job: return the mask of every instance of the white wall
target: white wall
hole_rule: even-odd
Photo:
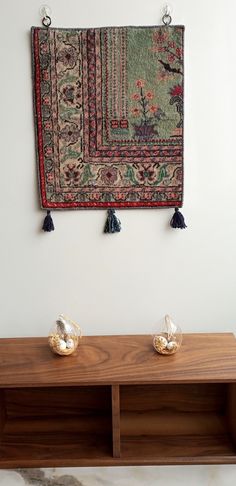
[[[119,214],[123,227],[122,233],[110,236],[102,233],[106,211],[72,211],[54,212],[55,232],[48,235],[40,231],[44,212],[39,209],[35,157],[31,88],[30,25],[40,25],[39,8],[41,4],[40,0],[2,1],[0,38],[1,58],[1,201],[1,260],[2,298],[0,336],[33,335],[44,335],[59,312],[67,313],[80,322],[86,334],[111,333],[134,333],[149,332],[154,324],[166,313],[170,313],[185,331],[215,331],[234,330],[236,313],[235,300],[236,212],[235,195],[236,159],[234,151],[236,102],[235,91],[236,68],[234,27],[229,24],[236,15],[235,1],[197,0],[172,0],[174,22],[186,24],[185,175],[185,202],[183,211],[189,227],[185,231],[169,229],[168,222],[173,210],[121,210]],[[91,26],[159,23],[163,2],[156,0],[120,0],[116,2],[111,0],[51,0],[53,26]]]
[[[119,212],[123,228],[122,234],[104,236],[102,232],[106,211],[66,211],[54,213],[55,233],[47,234],[40,231],[43,215],[38,203],[31,89],[30,25],[40,25],[39,8],[42,2],[38,0],[1,0],[0,58],[1,154],[1,305],[0,336],[45,335],[59,312],[67,313],[81,324],[85,334],[120,333],[149,333],[156,322],[166,313],[170,313],[185,331],[234,331],[236,323],[235,273],[236,241],[236,206],[235,202],[236,158],[235,154],[236,68],[234,22],[236,15],[236,2],[232,0],[172,0],[174,23],[186,24],[185,52],[186,73],[185,124],[185,202],[183,211],[189,228],[184,231],[170,229],[167,225],[173,210],[123,210]],[[113,25],[145,25],[159,23],[164,2],[157,0],[65,0],[47,0],[52,9],[53,26],[78,27]]]

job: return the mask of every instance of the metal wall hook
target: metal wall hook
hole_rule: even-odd
[[[169,26],[171,24],[172,20],[172,18],[170,14],[164,14],[162,18],[162,23],[163,21],[164,25]]]
[[[52,22],[50,17],[46,15],[46,16],[42,18],[42,22],[43,26],[48,28],[49,26],[50,28],[51,22]]]
[[[51,8],[47,5],[42,5],[39,10],[39,11],[42,21],[43,26],[49,28],[52,22],[51,17]]]
[[[170,5],[166,4],[163,10],[163,14],[162,21],[166,26],[170,25],[170,24],[172,21],[171,13],[172,9]]]

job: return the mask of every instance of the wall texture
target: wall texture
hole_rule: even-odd
[[[169,313],[185,331],[234,331],[236,312],[235,304],[236,210],[235,198],[236,158],[234,152],[236,99],[235,94],[236,65],[235,58],[235,36],[231,21],[236,15],[236,1],[204,0],[171,0],[174,23],[186,24],[185,79],[185,196],[184,213],[189,228],[184,231],[172,230],[167,226],[173,210],[123,210],[118,213],[124,230],[118,235],[102,234],[106,211],[69,211],[54,213],[56,232],[47,235],[40,231],[43,215],[38,204],[31,89],[30,25],[40,25],[39,8],[41,4],[40,0],[1,1],[0,57],[1,61],[0,91],[1,107],[1,228],[1,336],[45,335],[59,312],[67,313],[80,323],[85,334],[132,333],[150,332],[164,314]],[[158,0],[121,0],[117,2],[109,0],[50,0],[54,26],[146,25],[160,23],[163,3]],[[185,477],[192,475],[194,470],[203,484],[212,484],[209,478],[217,473],[217,468],[193,468],[189,474],[187,467]],[[168,467],[163,473],[157,472],[157,478],[169,479],[168,484],[180,484]],[[114,483],[104,478],[104,484],[127,484],[114,469]],[[232,470],[226,467],[222,484],[231,484]],[[132,472],[132,485],[138,473]],[[147,472],[143,485],[149,480]],[[137,485],[142,485],[142,479],[137,480]],[[146,473],[139,471],[141,479]]]

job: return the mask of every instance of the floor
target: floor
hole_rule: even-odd
[[[73,468],[47,469],[43,470],[37,469],[25,469],[13,471],[4,470],[0,472],[0,486],[25,486],[29,485],[36,486],[181,486],[234,486],[236,483],[236,466],[199,466],[167,467],[138,467],[90,468]]]

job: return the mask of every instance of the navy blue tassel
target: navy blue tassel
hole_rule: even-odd
[[[111,233],[120,232],[121,230],[121,223],[119,219],[117,217],[115,213],[115,209],[108,209],[108,216],[105,224],[104,233]]]
[[[170,222],[170,226],[173,228],[178,228],[183,229],[187,227],[185,223],[184,217],[181,212],[180,212],[178,208],[175,208],[175,212]]]
[[[47,210],[47,214],[44,220],[42,228],[43,231],[48,232],[54,231],[54,224],[51,215],[50,210]]]

